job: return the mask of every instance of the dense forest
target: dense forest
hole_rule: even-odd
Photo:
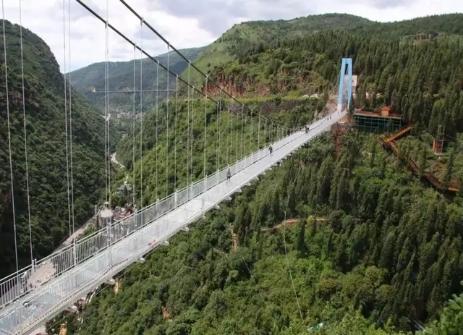
[[[320,99],[305,99],[297,101],[284,101],[274,100],[262,102],[257,100],[248,102],[245,109],[233,102],[222,100],[217,105],[196,96],[190,102],[182,98],[172,100],[169,105],[163,104],[147,115],[143,122],[143,158],[139,148],[141,140],[140,122],[136,121],[134,125],[136,136],[128,136],[122,140],[117,149],[119,159],[129,170],[120,170],[116,178],[118,182],[113,185],[115,199],[122,205],[127,199],[119,197],[116,189],[126,177],[134,187],[136,202],[145,206],[174,192],[181,189],[187,185],[215,172],[251,153],[266,146],[280,138],[289,130],[299,128],[311,121],[324,108],[325,102]],[[141,180],[142,169],[144,174],[143,184]],[[143,192],[143,201],[139,200]]]
[[[48,46],[37,36],[28,30],[23,28],[24,42],[25,102],[28,156],[29,163],[32,236],[34,257],[39,258],[46,256],[56,248],[69,233],[68,214],[65,143],[64,88],[63,76],[55,59]],[[14,196],[16,218],[18,229],[17,233],[20,265],[26,265],[30,263],[24,139],[21,76],[19,26],[5,22],[6,32],[9,94],[13,167],[14,173],[14,195],[10,191],[10,181],[7,138],[7,124],[4,56],[2,51],[0,70],[0,154],[2,163],[0,169],[0,276],[15,272],[12,200]],[[72,111],[73,123],[73,139],[75,223],[77,227],[84,222],[93,214],[94,208],[100,198],[100,189],[104,182],[103,173],[103,123],[95,110],[73,91]]]
[[[230,48],[236,59],[224,65],[215,67],[214,74],[215,78],[241,95],[291,95],[312,94],[334,89],[338,75],[340,57],[353,57],[354,73],[360,77],[356,105],[370,110],[385,104],[391,105],[395,111],[402,113],[406,120],[417,124],[421,130],[426,130],[435,135],[441,125],[447,136],[454,137],[456,133],[463,131],[463,36],[444,33],[426,34],[397,38],[395,34],[373,34],[338,31],[328,31],[312,34],[303,38],[279,40],[269,44],[256,44],[247,48]]]
[[[143,60],[137,59],[129,61],[108,62],[108,89],[111,93],[108,98],[109,108],[113,114],[112,125],[116,142],[129,133],[131,125],[130,121],[134,107],[139,111],[140,105],[139,91],[142,87],[144,92],[143,105],[143,112],[149,112],[156,104],[164,101],[168,97],[166,90],[175,91],[175,79],[170,75],[169,87],[167,87],[167,76],[165,71],[150,59],[144,58]],[[99,62],[71,72],[70,76],[72,85],[81,95],[85,97],[92,106],[103,114],[105,106],[105,62]],[[174,73],[182,73],[188,65],[183,58],[172,51],[156,57],[162,65],[166,66]],[[203,48],[192,48],[180,50],[185,57],[193,61],[199,56]]]
[[[382,149],[378,136],[352,129],[341,137],[328,134],[315,140],[191,226],[191,231],[179,233],[166,245],[149,254],[143,264],[135,264],[118,275],[118,292],[103,284],[85,308],[74,314],[64,313],[46,325],[52,333],[57,333],[60,323],[67,322],[69,334],[371,334],[407,334],[417,330],[423,334],[459,334],[462,328],[463,292],[461,285],[463,274],[463,191],[450,195],[435,190],[408,171],[403,160]],[[399,147],[418,161],[440,160],[442,179],[463,179],[463,15],[445,15],[392,23],[375,23],[355,16],[331,14],[284,21],[252,22],[235,26],[199,54],[196,64],[221,85],[247,102],[246,110],[221,97],[194,74],[192,81],[219,101],[215,106],[194,95],[186,102],[187,87],[180,87],[170,102],[148,107],[142,130],[139,120],[126,124],[127,135],[117,146],[118,159],[126,166],[113,178],[113,205],[122,205],[131,200],[117,190],[125,178],[133,185],[138,206],[146,205],[230,163],[285,134],[283,129],[299,127],[318,117],[335,90],[341,57],[352,57],[359,80],[354,107],[372,110],[387,104],[414,126],[412,136],[401,142]],[[63,77],[48,47],[36,36],[25,29],[26,104],[31,181],[33,237],[37,257],[50,252],[67,234],[65,158]],[[16,200],[22,262],[27,263],[28,244],[22,119],[18,27],[7,24],[8,59],[16,193],[11,196],[7,163],[0,170],[0,230],[0,272],[12,270],[12,223],[11,198]],[[92,106],[76,93],[73,102],[76,222],[84,222],[101,195],[103,152],[102,123],[97,111],[102,102],[90,99]],[[445,155],[436,158],[426,145],[442,128],[446,139]],[[8,162],[5,107],[1,105],[0,155]],[[96,82],[93,70],[100,63],[72,75],[76,80]],[[126,82],[116,89],[130,90],[132,62],[119,67]],[[0,94],[4,94],[4,67],[0,67]],[[91,93],[87,83],[79,88]]]
[[[152,253],[145,264],[133,266],[119,276],[121,290],[116,294],[110,289],[103,289],[77,319],[69,322],[69,330],[82,334],[300,334],[309,329],[320,329],[321,334],[389,334],[394,331],[415,329],[415,324],[435,317],[450,295],[461,291],[460,281],[463,270],[461,219],[463,215],[462,198],[448,199],[410,176],[395,158],[379,148],[373,136],[354,132],[344,137],[342,149],[337,155],[330,135],[325,136],[302,150],[228,202],[195,224],[190,232],[181,234],[172,239],[170,247],[164,247]],[[455,299],[445,311],[441,322],[431,326],[430,330],[442,327],[457,329],[459,299]]]
[[[340,140],[327,135],[304,148],[277,168],[195,224],[192,231],[173,237],[170,246],[154,251],[144,264],[137,264],[119,275],[120,289],[117,294],[104,287],[80,315],[67,319],[70,332],[82,334],[299,334],[307,332],[325,334],[388,334],[418,330],[427,322],[426,334],[459,334],[462,297],[451,296],[462,292],[460,282],[463,276],[462,235],[463,200],[460,193],[450,197],[431,188],[409,172],[403,161],[383,150],[376,136],[352,130]],[[247,23],[236,26],[205,50],[197,62],[212,78],[262,111],[262,103],[299,102],[287,108],[273,109],[264,116],[282,120],[293,126],[305,121],[302,114],[316,115],[336,87],[340,57],[352,57],[359,83],[354,106],[370,110],[388,104],[414,126],[413,137],[401,144],[412,155],[419,155],[427,140],[444,127],[450,156],[446,156],[446,175],[462,177],[455,159],[462,156],[460,134],[463,129],[462,15],[432,17],[397,23],[378,24],[350,16],[327,15],[294,20],[293,31],[285,21]],[[159,141],[147,140],[145,158],[135,163],[135,176],[142,162],[151,171],[157,169],[156,155],[168,152],[173,142],[166,147],[166,106],[160,106],[158,116],[148,115],[147,126],[159,134]],[[200,113],[193,129],[197,152],[203,152]],[[130,167],[130,141],[125,140],[118,151]],[[214,135],[214,107],[205,112],[209,132]],[[213,142],[207,158],[208,173],[214,172],[215,152]],[[195,174],[198,178],[204,172],[200,157],[194,157]],[[152,201],[160,195],[148,187],[145,195]],[[251,140],[255,123],[245,130]],[[52,329],[60,319],[48,324]],[[179,132],[187,126],[179,124]],[[434,155],[423,149],[427,157]],[[288,122],[293,116],[297,122]],[[329,24],[335,20],[339,26]]]
[[[90,101],[101,109],[104,109],[105,67],[106,62],[100,62],[91,64],[83,68],[78,69],[70,73],[73,87],[86,97]],[[110,91],[125,91],[129,92],[133,91],[134,81],[133,68],[136,68],[135,86],[138,90],[140,83],[140,59],[135,59],[130,61],[108,62],[108,82]],[[157,65],[151,59],[144,58],[142,63],[144,72],[142,86],[147,90],[151,90],[156,88]],[[182,73],[188,64],[173,51],[168,54],[163,54],[156,57],[164,66],[168,66],[175,73]],[[204,48],[192,48],[179,50],[188,58],[193,61],[199,56]],[[166,76],[164,71],[160,68],[159,86],[166,89]],[[116,104],[125,98],[126,104],[130,106],[131,99],[126,99],[132,95],[125,95],[121,94],[116,96]]]

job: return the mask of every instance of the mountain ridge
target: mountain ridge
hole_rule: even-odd
[[[98,109],[102,110],[104,106],[105,74],[105,62],[91,63],[85,67],[70,72],[72,86],[88,99],[90,103]],[[136,80],[135,86],[140,87],[140,59],[136,60],[109,62],[108,67],[108,77],[109,91],[132,91],[134,86],[134,66],[136,70],[135,78]],[[151,59],[143,58],[143,90],[154,90],[156,87],[156,66]],[[126,95],[122,94],[111,94],[110,101],[113,106],[117,109],[121,109],[132,104],[132,95]],[[172,71],[176,73],[182,73],[187,65],[185,61],[174,52],[170,52],[169,66]],[[189,59],[194,60],[205,49],[202,47],[179,50]],[[148,109],[153,106],[155,102],[153,94],[147,94],[144,98],[144,103]],[[159,85],[161,89],[166,88],[166,74],[161,69],[159,73]],[[168,54],[167,53],[156,56],[162,64],[167,66]],[[171,86],[172,88],[175,80],[171,80]],[[161,100],[165,99],[161,93]]]

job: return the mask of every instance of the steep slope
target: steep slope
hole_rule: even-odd
[[[99,109],[104,109],[105,69],[105,62],[91,64],[81,69],[71,72],[71,79],[73,87],[88,99],[90,103]],[[128,61],[126,62],[110,62],[108,68],[109,91],[133,91],[134,69],[134,61]],[[156,65],[149,59],[143,60],[143,86],[144,90],[152,90],[156,89]],[[121,112],[126,112],[132,101],[132,95],[123,93],[119,94],[111,94],[110,101],[112,107]],[[171,52],[169,56],[169,62],[171,70],[177,73],[182,73],[188,64],[175,53]],[[193,61],[199,56],[203,48],[182,49],[181,51],[187,58]],[[159,81],[160,90],[166,90],[166,74],[161,70]],[[140,61],[135,62],[136,72],[136,85],[138,90],[140,83]],[[146,94],[144,101],[148,109],[154,102],[154,94]],[[168,58],[168,54],[162,54],[157,57],[163,65],[167,65]],[[161,93],[160,96],[163,100],[166,93]]]
[[[57,63],[48,46],[37,36],[24,28],[24,51],[25,93],[28,139],[27,139],[30,175],[32,236],[35,257],[39,258],[48,254],[61,242],[68,232],[67,187],[66,179],[64,95],[64,82]],[[97,113],[74,91],[72,113],[73,117],[74,183],[74,190],[76,225],[82,224],[92,213],[94,204],[99,200],[99,191],[103,181],[103,122]],[[26,197],[24,149],[19,39],[19,26],[6,22],[6,35],[8,54],[9,95],[12,131],[12,142],[14,165],[14,196],[18,229],[18,241],[21,264],[28,263],[29,243],[27,220],[27,201]],[[13,271],[14,261],[13,236],[10,182],[8,166],[8,158],[5,86],[5,71],[2,52],[2,64],[0,68],[0,155],[2,163],[0,172],[0,275]]]
[[[211,70],[211,77],[237,95],[246,96],[265,96],[272,95],[300,97],[304,95],[332,93],[336,85],[341,57],[352,57],[354,62],[354,73],[359,76],[356,106],[372,110],[384,104],[392,105],[396,112],[402,113],[406,121],[417,123],[421,129],[436,134],[439,126],[443,126],[448,136],[454,137],[456,132],[463,132],[463,97],[462,93],[463,81],[461,74],[463,70],[463,14],[455,14],[418,19],[396,23],[367,25],[352,31],[325,31],[308,33],[305,37],[277,40],[246,49],[245,44],[233,49],[229,45],[227,51],[229,56],[226,64],[216,64]],[[204,57],[208,56],[209,49],[204,52]]]
[[[457,14],[433,16],[404,21],[384,23],[374,22],[357,16],[342,14],[326,14],[304,17],[291,20],[245,22],[234,26],[226,32],[220,38],[205,49],[195,64],[205,72],[216,72],[216,68],[222,67],[226,64],[243,59],[261,51],[265,47],[282,43],[291,44],[291,41],[303,38],[309,38],[313,35],[333,31],[341,31],[365,37],[375,36],[379,39],[387,39],[394,38],[398,40],[404,40],[417,35],[421,37],[442,35],[463,34],[463,14]],[[343,43],[338,43],[339,48],[349,54]],[[316,56],[310,54],[310,44],[305,51],[311,56]],[[327,34],[324,38],[337,38]],[[303,59],[294,59],[295,63]],[[250,63],[246,60],[239,63]]]
[[[370,26],[374,23],[364,18],[351,15],[343,14],[326,14],[298,18],[290,20],[264,21],[256,21],[246,22],[235,25],[226,32],[216,41],[206,48],[195,63],[200,68],[204,71],[208,72],[212,71],[215,67],[225,64],[234,59],[239,55],[245,55],[251,50],[258,49],[267,44],[284,38],[284,40],[306,36],[317,32],[336,29],[345,30],[355,30],[360,29],[364,26]]]

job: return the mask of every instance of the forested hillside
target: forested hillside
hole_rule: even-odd
[[[368,109],[373,109],[384,104],[391,105],[395,111],[403,114],[406,120],[417,124],[435,135],[440,124],[448,135],[454,137],[456,132],[463,130],[463,37],[463,15],[444,16],[456,25],[450,26],[440,17],[413,20],[408,23],[388,24],[381,31],[374,25],[370,32],[366,28],[358,32],[334,31],[311,33],[304,37],[292,39],[280,39],[267,44],[256,43],[251,47],[246,49],[228,47],[234,58],[224,65],[214,66],[213,77],[237,94],[246,96],[265,95],[296,96],[333,91],[336,86],[340,57],[353,57],[354,73],[358,75],[360,84],[358,91],[356,105]],[[417,35],[409,36],[413,32],[423,32]],[[451,35],[450,32],[459,32],[459,35]]]
[[[463,34],[462,14],[434,16],[398,22],[388,23],[373,22],[357,16],[341,14],[328,14],[298,18],[291,20],[245,22],[234,26],[226,32],[222,36],[203,51],[196,63],[203,71],[215,72],[215,67],[219,67],[225,64],[230,65],[230,61],[237,60],[240,56],[246,56],[261,51],[271,45],[296,40],[325,32],[336,31],[341,31],[364,37],[370,37],[374,35],[376,39],[391,39],[400,40],[413,39],[417,36],[424,37],[429,36]],[[338,42],[337,47],[346,52],[345,57],[349,53],[349,49],[344,50],[346,45]],[[324,61],[323,57],[312,60]],[[337,41],[332,39],[326,42],[332,42]]]
[[[120,289],[116,295],[111,288],[103,288],[77,317],[66,318],[71,333],[88,334],[393,334],[412,332],[427,324],[426,334],[458,334],[461,330],[461,295],[447,303],[453,294],[462,294],[463,265],[462,192],[450,195],[438,192],[411,174],[402,160],[382,149],[377,135],[363,133],[353,128],[341,137],[328,134],[304,148],[225,204],[196,223],[191,231],[174,237],[168,247],[162,247],[147,257],[146,263],[135,265],[120,274]],[[439,126],[445,129],[446,150],[452,149],[454,159],[462,156],[463,100],[463,15],[447,15],[383,24],[345,15],[325,15],[286,21],[244,23],[233,28],[205,50],[197,64],[222,85],[243,98],[256,110],[270,101],[277,105],[297,102],[289,108],[273,109],[266,116],[292,126],[313,119],[335,89],[341,57],[352,57],[359,84],[355,101],[356,107],[372,110],[387,104],[415,126],[412,140],[428,145],[424,140],[435,135]],[[167,156],[172,165],[171,148],[185,146],[185,138],[167,138],[167,106],[161,106],[157,114],[147,116],[147,129],[154,129],[160,140],[147,139],[145,156],[130,167],[130,140],[123,141],[118,150],[137,180],[142,163],[152,179],[155,171],[173,186],[171,170],[160,157]],[[204,119],[213,138],[216,110],[205,108],[205,114],[194,115],[192,134],[194,141],[193,171],[196,177],[201,177],[204,138],[201,132]],[[227,162],[224,153],[213,139],[206,155],[208,174],[215,170],[214,161]],[[167,190],[145,186],[146,201],[161,197]],[[462,171],[452,170],[449,155],[436,158],[446,163],[446,174],[462,177]],[[169,114],[170,122],[184,135],[186,125]],[[255,139],[255,123],[251,122],[245,132],[247,140]],[[56,327],[63,319],[57,319],[48,326]],[[174,109],[185,114],[185,105]],[[192,104],[200,110],[201,100]],[[182,174],[189,168],[180,166]],[[232,131],[241,131],[233,125]]]
[[[134,66],[135,72],[136,108],[139,108],[139,96],[140,84],[143,87],[144,93],[143,103],[145,112],[151,110],[158,100],[161,102],[167,98],[166,89],[173,90],[175,85],[175,80],[171,76],[170,83],[170,87],[167,89],[167,77],[165,72],[161,67],[158,71],[155,63],[151,60],[145,58],[142,63],[143,71],[143,79],[142,84],[140,78],[141,72],[140,61],[112,62],[108,62],[108,89],[110,92],[108,101],[110,110],[113,115],[113,127],[116,127],[122,134],[126,134],[129,130],[130,126],[128,119],[130,119],[133,108],[134,96],[132,93],[134,89]],[[80,93],[84,96],[95,109],[102,111],[105,106],[105,62],[91,64],[81,69],[76,70],[70,73],[72,86]],[[160,63],[167,67],[169,62],[169,69],[175,73],[182,73],[186,68],[188,64],[179,56],[174,51],[168,54],[163,54],[158,56]],[[182,49],[181,51],[187,58],[193,61],[201,54],[203,48]],[[156,78],[159,73],[159,82]],[[119,139],[121,134],[118,134],[117,139]],[[154,91],[159,89],[159,93]]]
[[[27,141],[29,164],[32,234],[34,257],[40,258],[47,255],[60,244],[69,232],[68,219],[65,144],[64,82],[57,63],[48,46],[37,36],[24,28],[24,58]],[[2,51],[0,70],[0,154],[2,163],[0,169],[0,275],[15,272],[13,226],[11,201],[14,196],[16,211],[20,265],[30,264],[24,149],[22,91],[21,86],[19,27],[6,22],[8,75],[14,180],[14,195],[10,193],[10,180],[8,158],[5,77],[4,56]],[[99,199],[101,187],[103,183],[103,123],[98,115],[77,93],[73,92],[72,110],[73,122],[74,197],[76,225],[81,224],[92,215],[94,206]]]
[[[209,102],[205,103],[204,99],[194,99],[190,103],[182,98],[171,102],[168,108],[165,103],[147,115],[143,123],[144,135],[143,146],[144,150],[142,158],[138,147],[140,138],[139,123],[136,124],[136,137],[128,136],[121,141],[117,150],[120,160],[130,171],[120,171],[119,180],[129,177],[135,187],[136,199],[143,193],[143,202],[145,206],[174,192],[181,189],[191,183],[215,172],[276,140],[278,135],[276,125],[286,129],[301,127],[311,121],[324,107],[324,102],[318,99],[284,102],[267,102],[265,109],[259,101],[248,101],[248,108],[243,112],[240,106],[223,100],[220,108]],[[141,181],[142,166],[144,173],[143,185]],[[261,116],[260,123],[258,113],[259,108]],[[132,164],[135,156],[135,165]],[[251,114],[251,110],[257,111]]]
[[[70,326],[80,334],[252,334],[302,334],[306,328],[324,324],[322,334],[360,334],[370,329],[369,334],[390,334],[393,326],[405,330],[414,328],[415,322],[434,318],[451,293],[461,291],[460,281],[463,271],[461,218],[463,214],[462,198],[451,201],[410,177],[393,157],[382,151],[372,136],[354,133],[345,138],[342,152],[337,157],[330,136],[318,140],[245,190],[230,203],[222,206],[195,225],[192,231],[178,235],[171,242],[171,246],[155,250],[144,265],[135,265],[120,276],[121,290],[116,296],[111,289],[104,289],[80,316],[84,320]],[[449,310],[448,322],[455,323]],[[234,250],[234,237],[239,247]],[[377,326],[386,330],[373,330]]]

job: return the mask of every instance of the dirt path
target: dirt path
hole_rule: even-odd
[[[72,244],[74,239],[76,239],[76,240],[84,234],[86,229],[91,225],[96,223],[96,215],[95,215],[89,219],[86,223],[76,230],[75,230],[73,234],[67,238],[57,250],[58,250],[71,244]]]
[[[116,152],[112,154],[111,155],[111,162],[116,165],[120,167],[121,168],[125,169],[125,166],[117,160]]]

